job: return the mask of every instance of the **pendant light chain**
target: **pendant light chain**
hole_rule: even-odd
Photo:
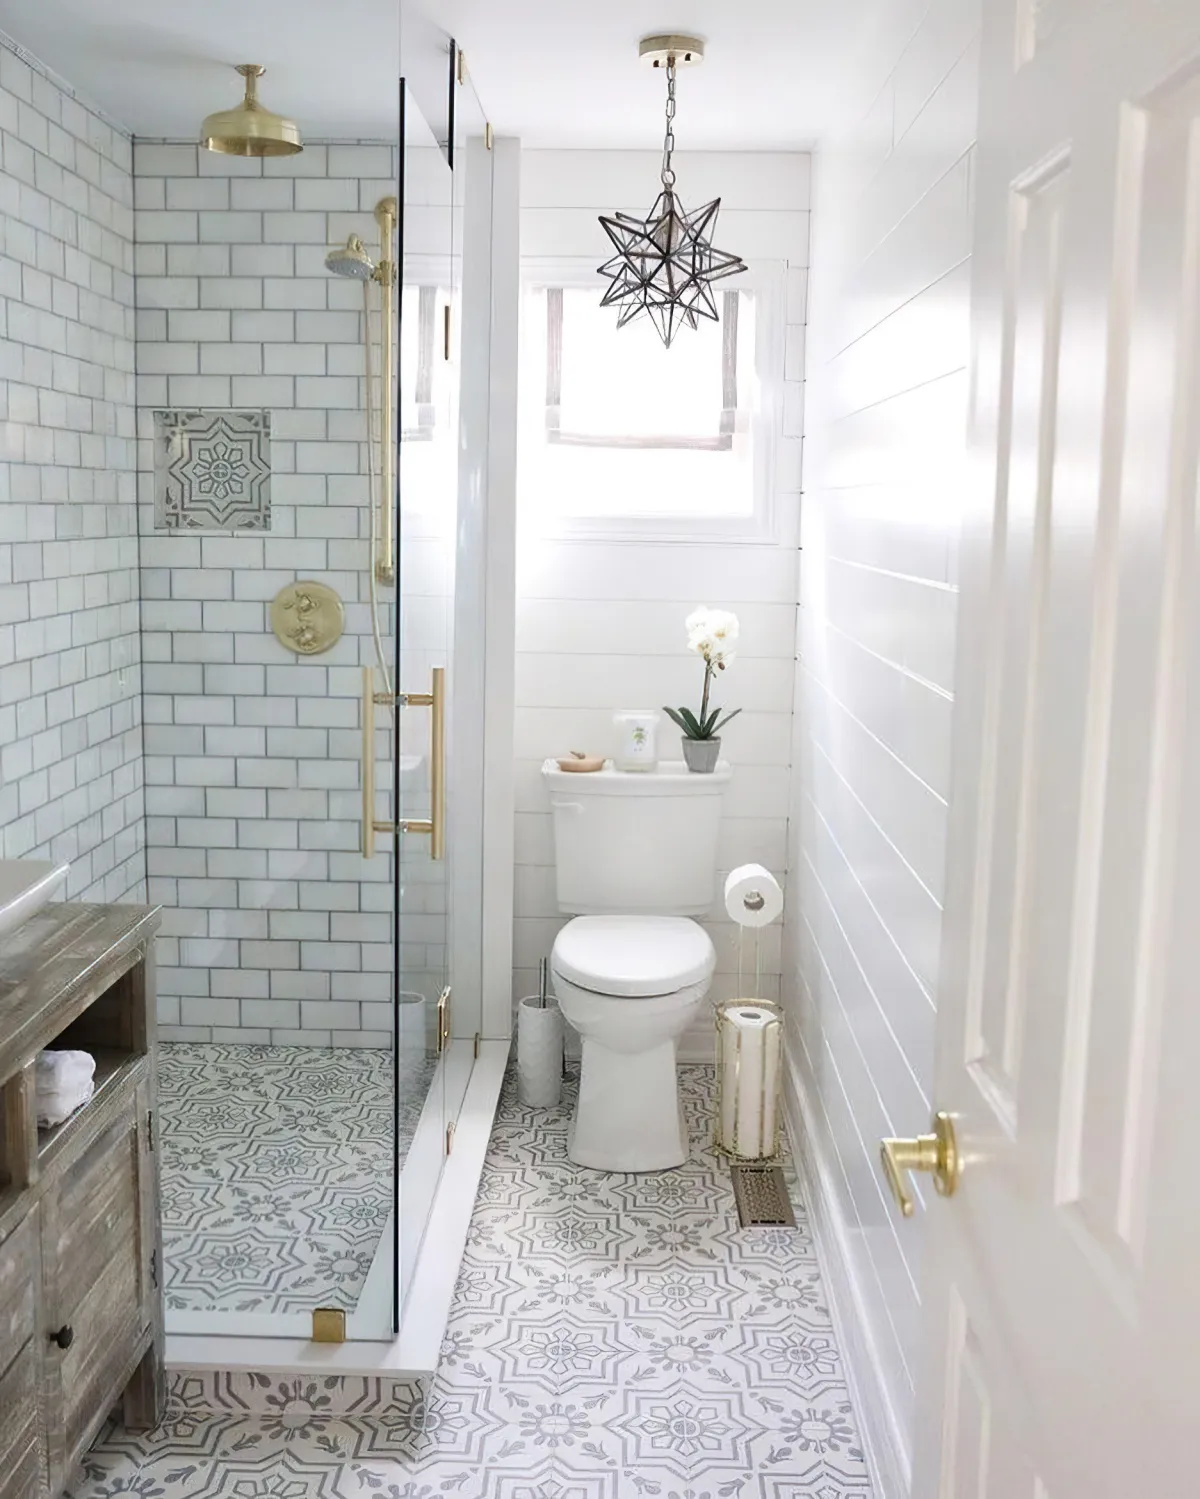
[[[674,53],[668,57],[666,66],[667,74],[666,127],[661,180],[665,188],[672,189],[676,179],[672,166],[672,157],[675,146],[675,139],[673,126],[676,112],[676,64]]]

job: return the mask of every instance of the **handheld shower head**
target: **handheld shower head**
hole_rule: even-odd
[[[376,269],[359,236],[351,234],[345,246],[333,249],[327,255],[325,261],[326,268],[333,274],[366,282],[374,277]]]

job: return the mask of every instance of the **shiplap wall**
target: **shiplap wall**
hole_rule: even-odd
[[[689,700],[698,695],[703,668],[687,650],[683,619],[698,603],[733,609],[741,619],[740,655],[720,684],[721,700],[745,709],[722,737],[736,773],[725,805],[720,846],[720,872],[754,859],[784,878],[788,811],[804,360],[803,341],[808,262],[809,156],[802,154],[680,153],[676,159],[680,193],[688,207],[722,196],[717,242],[750,260],[786,265],[787,388],[777,445],[775,487],[781,524],[777,540],[750,544],[583,540],[555,538],[522,512],[517,558],[514,998],[533,991],[538,960],[549,951],[563,919],[556,907],[550,815],[538,768],[545,757],[579,747],[611,752],[613,710]],[[530,150],[523,153],[521,195],[522,264],[531,269],[540,261],[596,266],[606,253],[597,213],[649,208],[661,162],[658,153]],[[707,925],[718,952],[718,970],[710,996],[716,1001],[733,996],[737,987],[736,931],[717,901]],[[761,994],[779,996],[781,928],[763,932]],[[706,1014],[684,1044],[692,1056],[712,1051],[712,1021]],[[664,718],[660,755],[678,758],[677,733]]]
[[[135,453],[133,203],[130,139],[0,41],[0,855],[70,860],[67,898],[107,901],[145,898]]]
[[[972,171],[978,72],[976,0],[886,0],[859,29],[864,49],[846,75],[846,122],[816,158],[806,491],[802,531],[801,612],[796,709],[796,776],[784,989],[805,1144],[843,1307],[880,1489],[889,1495],[907,1492],[917,1358],[921,1217],[901,1226],[877,1167],[879,1137],[919,1132],[929,1125],[950,750],[959,482],[965,441]]]

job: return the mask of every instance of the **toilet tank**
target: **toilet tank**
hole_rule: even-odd
[[[695,915],[706,913],[714,900],[718,833],[723,796],[732,774],[729,765],[722,761],[713,774],[689,773],[682,762],[662,762],[654,772],[621,772],[609,767],[593,773],[563,772],[552,759],[541,767],[552,810],[558,907],[572,914],[633,913]]]

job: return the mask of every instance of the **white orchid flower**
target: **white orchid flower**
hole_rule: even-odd
[[[703,645],[710,637],[709,610],[703,606],[698,608],[689,615],[685,621],[685,627],[687,634],[689,648],[695,651],[700,651]]]
[[[739,622],[733,612],[700,607],[684,621],[688,634],[688,647],[710,664],[722,666],[734,658],[734,645],[739,635]]]
[[[712,636],[723,648],[727,645],[731,646],[736,642],[739,632],[739,623],[736,615],[729,611],[711,610],[708,616],[708,629]]]

